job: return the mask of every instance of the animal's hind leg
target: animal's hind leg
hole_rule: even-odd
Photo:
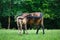
[[[18,31],[20,31],[19,23],[17,19],[17,23]]]
[[[45,34],[44,29],[43,19],[42,17],[41,24],[43,30],[43,34]]]
[[[18,30],[18,34],[20,30],[19,24],[17,24]]]
[[[45,34],[44,29],[44,25],[42,25],[43,33],[44,34]]]
[[[22,23],[20,22],[19,26],[20,24],[20,34],[22,34]]]

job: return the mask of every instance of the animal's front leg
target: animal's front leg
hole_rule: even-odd
[[[28,34],[27,28],[27,24],[25,24],[26,35],[27,34]]]
[[[37,25],[37,29],[36,34],[38,34],[40,27],[41,26]]]
[[[25,34],[25,25],[23,25],[23,34]]]

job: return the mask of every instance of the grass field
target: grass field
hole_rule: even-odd
[[[45,34],[43,36],[42,31],[41,29],[39,32],[39,34],[35,34],[36,30],[28,30],[29,34],[28,35],[26,34],[19,35],[18,32],[18,30],[12,30],[4,29],[0,29],[0,40],[60,40],[60,30],[45,30]]]

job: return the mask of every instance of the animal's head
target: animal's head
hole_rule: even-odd
[[[24,17],[26,17],[30,14],[28,13],[23,13],[22,16]]]

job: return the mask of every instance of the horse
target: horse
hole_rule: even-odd
[[[26,16],[29,14],[25,13],[24,13],[20,16],[18,16],[16,22],[17,20],[17,26],[20,34],[22,34],[22,28],[25,28],[23,30],[23,34],[25,34],[25,29],[27,34],[28,33],[27,30],[27,20]]]
[[[33,12],[35,13],[31,13],[27,16],[27,20],[29,21],[26,22],[30,24],[30,26],[34,24],[36,25],[37,29],[36,34],[38,34],[40,27],[40,23],[41,25],[43,30],[43,34],[45,34],[44,29],[43,19],[44,21],[43,16],[44,15],[40,12]]]
[[[27,32],[27,25],[28,23],[31,27],[32,24],[34,24],[38,27],[37,28],[36,34],[38,34],[40,28],[40,24],[41,24],[43,31],[43,35],[45,33],[44,30],[43,17],[42,13],[38,12],[33,12],[35,13],[28,13],[30,14],[26,13],[23,13],[22,16],[17,17],[17,21],[18,31],[19,29],[19,24],[20,26],[20,30],[22,30],[22,26],[23,24],[25,28],[23,33],[25,33],[25,29]],[[21,31],[20,32],[21,34]]]

